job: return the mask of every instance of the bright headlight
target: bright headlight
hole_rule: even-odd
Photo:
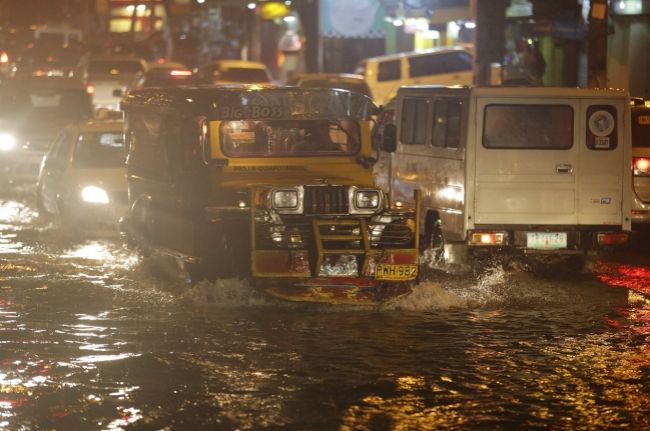
[[[109,203],[109,198],[107,192],[103,189],[99,187],[93,186],[87,186],[82,189],[81,194],[82,200],[87,203],[94,203],[105,204]]]
[[[303,191],[302,187],[295,187],[297,188],[276,189],[271,192],[270,199],[272,208],[282,213],[302,213],[302,203]]]
[[[9,151],[15,146],[16,142],[15,138],[10,134],[6,133],[2,133],[1,135],[0,133],[0,151]]]
[[[360,213],[370,213],[374,212],[380,208],[382,200],[381,199],[381,191],[374,189],[353,189],[352,202],[353,212]]]

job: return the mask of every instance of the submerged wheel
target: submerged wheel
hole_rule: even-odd
[[[425,230],[424,240],[422,245],[424,250],[430,251],[433,256],[434,261],[440,261],[444,260],[444,248],[445,242],[441,227],[441,220],[437,218],[427,223]]]

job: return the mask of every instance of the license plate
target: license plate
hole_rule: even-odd
[[[563,232],[527,232],[527,247],[531,249],[540,249],[544,250],[553,249],[561,249],[567,247],[567,233]]]
[[[405,264],[401,265],[397,264],[377,264],[375,271],[375,279],[380,280],[398,281],[403,280],[411,280],[416,278],[417,274],[417,265]]]

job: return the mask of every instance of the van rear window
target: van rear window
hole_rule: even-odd
[[[401,79],[401,63],[400,59],[394,60],[379,62],[378,67],[378,73],[377,80],[381,82],[382,81],[397,80]]]
[[[483,142],[483,147],[497,149],[570,149],[573,144],[573,110],[570,106],[560,105],[493,104],[486,106],[484,113]]]
[[[650,147],[650,109],[637,112],[632,111],[632,143],[633,147]]]

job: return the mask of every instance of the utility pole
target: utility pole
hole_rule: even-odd
[[[607,88],[607,48],[608,26],[608,7],[607,0],[591,0],[591,4],[589,16],[588,41],[588,86],[591,88]]]
[[[505,20],[506,8],[510,0],[472,0],[472,10],[475,11],[476,23],[475,46],[475,83],[480,86],[491,85],[491,63],[496,62],[500,63],[503,62],[505,41]]]

